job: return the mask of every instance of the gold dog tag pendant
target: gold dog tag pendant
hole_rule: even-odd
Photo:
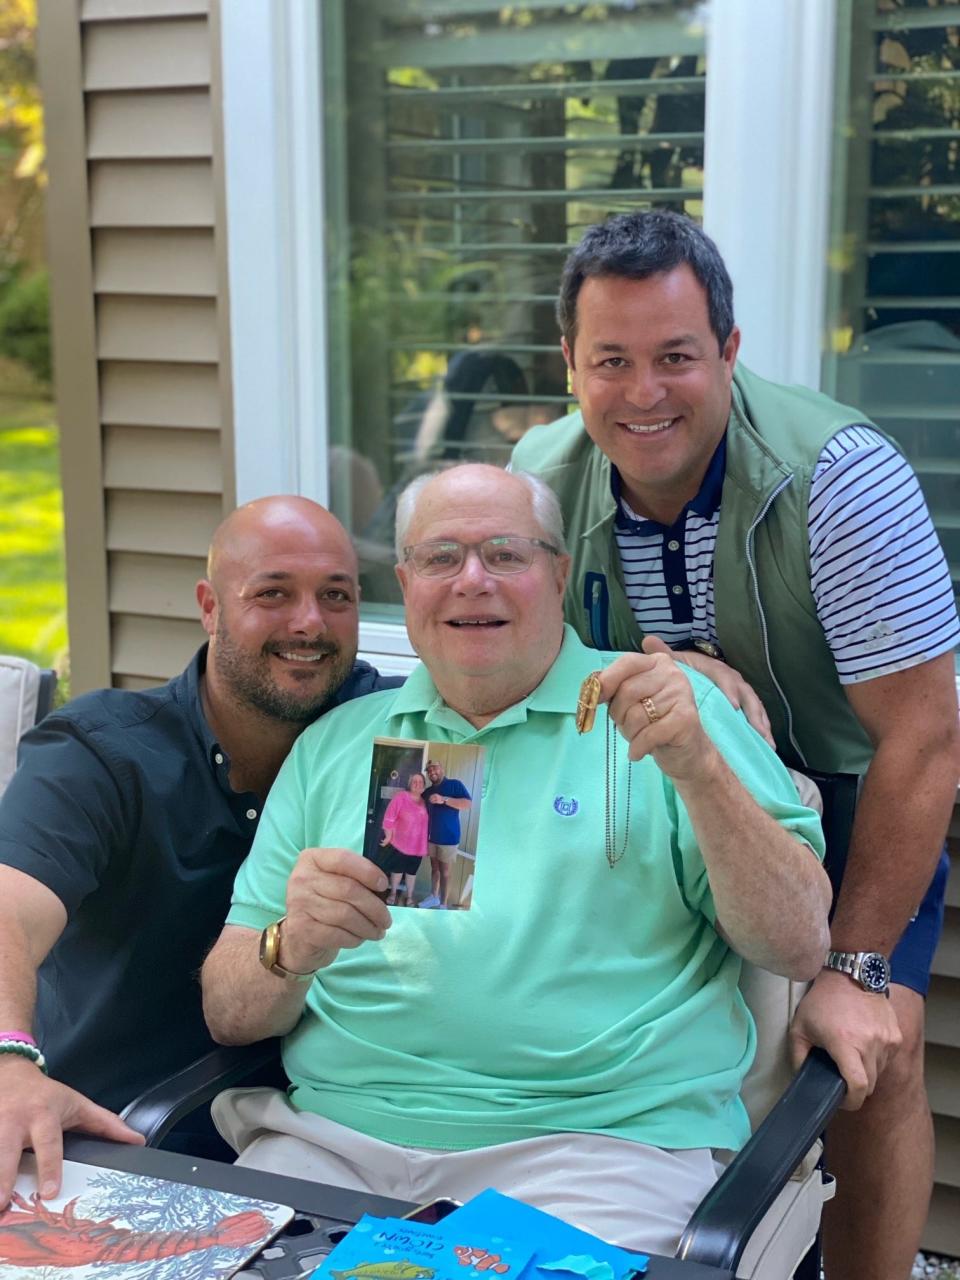
[[[576,712],[576,728],[578,733],[582,734],[588,732],[593,728],[597,709],[601,694],[600,672],[592,672],[583,682],[580,689]]]

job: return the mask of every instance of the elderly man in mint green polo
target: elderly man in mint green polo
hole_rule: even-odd
[[[268,799],[252,852],[238,876],[228,921],[203,970],[204,1007],[212,1035],[229,1044],[280,1034],[291,1091],[235,1090],[217,1100],[214,1118],[245,1164],[417,1201],[443,1194],[465,1200],[490,1184],[623,1245],[670,1252],[689,1214],[716,1176],[710,1149],[740,1147],[749,1130],[738,1092],[754,1049],[754,1030],[737,985],[741,957],[800,980],[816,974],[826,952],[829,885],[822,869],[820,828],[770,749],[714,686],[664,653],[619,655],[588,650],[563,622],[562,601],[568,566],[558,505],[542,481],[469,464],[415,482],[398,503],[398,569],[412,642],[422,661],[403,687],[332,711],[299,738]],[[471,910],[393,913],[380,899],[386,878],[361,855],[372,742],[382,736],[483,746],[486,764]],[[579,735],[575,715],[581,684],[596,670],[600,705],[593,730]]]

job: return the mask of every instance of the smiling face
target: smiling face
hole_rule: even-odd
[[[539,684],[557,656],[562,639],[562,599],[570,558],[538,549],[530,568],[519,574],[495,575],[484,567],[475,551],[469,553],[460,572],[449,578],[422,578],[407,564],[398,565],[397,573],[403,589],[409,637],[446,702],[477,727],[526,696]],[[468,544],[505,534],[550,540],[533,515],[531,493],[524,482],[494,467],[475,465],[453,468],[428,483],[419,496],[406,539],[408,544],[434,540],[453,540]]]
[[[442,781],[445,775],[443,768],[438,764],[432,763],[427,765],[426,772],[431,785],[435,785]]]
[[[697,492],[711,458],[725,430],[730,411],[731,383],[740,334],[735,327],[721,352],[709,322],[706,293],[687,264],[640,280],[617,276],[596,276],[586,279],[577,297],[577,329],[572,352],[565,340],[563,347],[587,432],[621,474],[625,499],[637,513],[670,524]]]
[[[408,790],[413,796],[417,797],[421,796],[426,787],[426,780],[424,774],[417,773],[412,775],[408,783]]]
[[[306,724],[323,710],[351,672],[357,649],[358,598],[356,558],[346,533],[335,518],[314,503],[301,499],[266,499],[235,512],[217,535],[211,555],[210,578],[197,586],[203,624],[211,638],[207,680],[215,692],[275,720]]]

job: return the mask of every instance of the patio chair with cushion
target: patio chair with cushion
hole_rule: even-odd
[[[43,670],[24,658],[0,655],[0,795],[5,789],[16,768],[18,743],[24,733],[43,718],[52,707],[58,676],[54,670]]]

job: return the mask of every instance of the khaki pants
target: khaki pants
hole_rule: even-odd
[[[285,1094],[275,1089],[230,1089],[216,1098],[212,1110],[218,1131],[240,1154],[237,1164],[418,1203],[444,1196],[466,1201],[491,1186],[621,1246],[673,1255],[683,1227],[719,1172],[708,1149],[670,1151],[594,1134],[562,1133],[468,1151],[442,1151],[388,1144],[291,1106]]]

